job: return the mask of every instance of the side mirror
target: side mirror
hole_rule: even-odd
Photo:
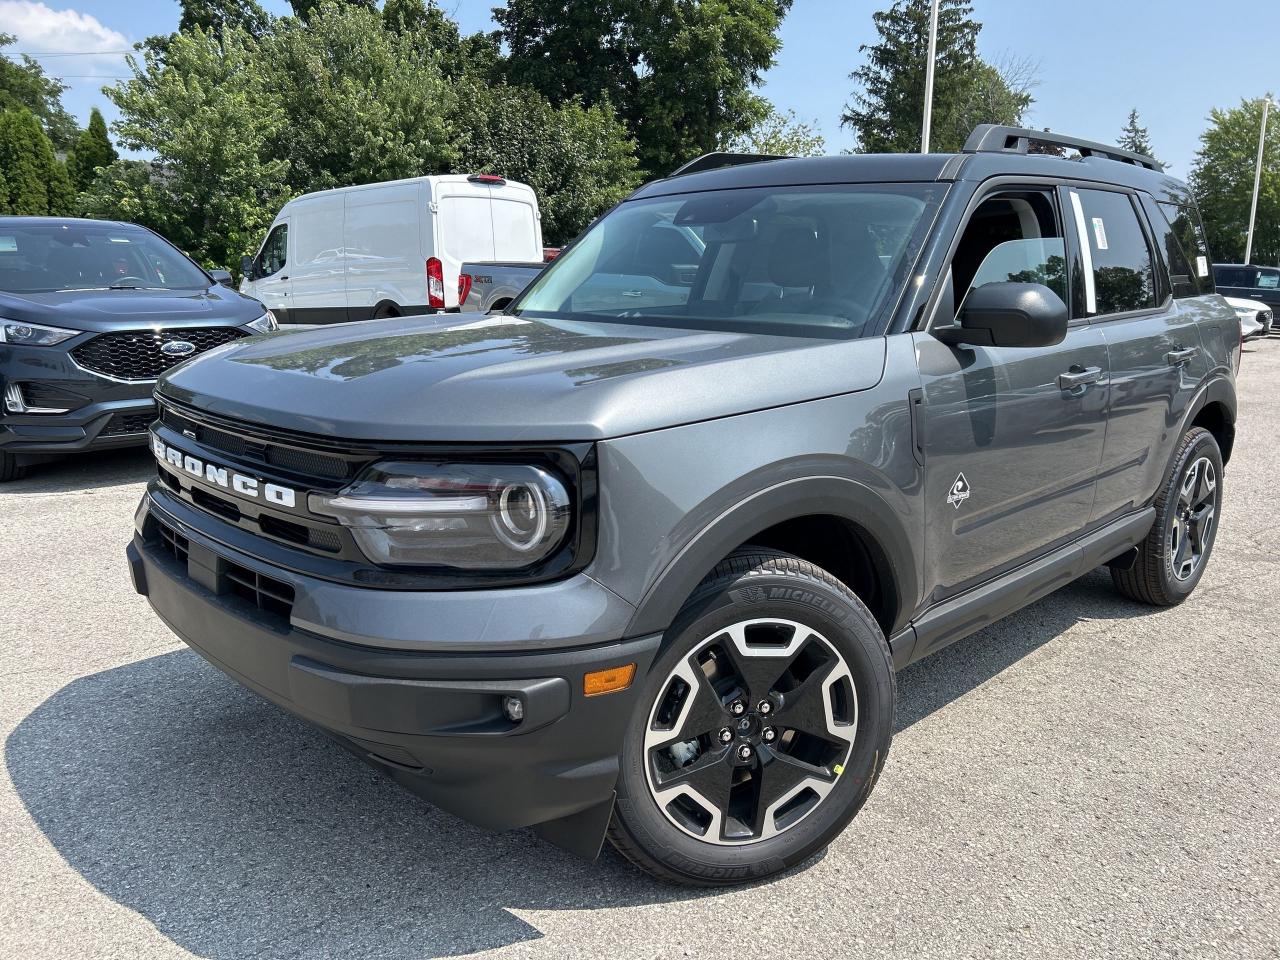
[[[998,347],[1043,347],[1061,343],[1065,338],[1068,326],[1068,310],[1062,299],[1048,287],[1038,283],[992,282],[978,287],[970,291],[956,325],[933,330],[933,336],[946,343]]]
[[[228,286],[232,285],[233,279],[231,272],[225,269],[212,269],[208,272],[217,283]]]
[[[243,277],[247,279],[254,279],[255,273],[255,258],[250,256],[242,256],[241,261],[241,272]]]

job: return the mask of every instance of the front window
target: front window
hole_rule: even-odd
[[[17,294],[86,289],[204,289],[211,281],[195,264],[157,235],[137,227],[93,222],[41,223],[12,221],[0,227],[0,290]]]
[[[941,185],[897,184],[747,188],[627,201],[610,213],[554,262],[517,302],[514,312],[521,316],[643,324],[698,329],[833,338],[854,338],[874,334],[881,315],[896,300],[943,189]]]

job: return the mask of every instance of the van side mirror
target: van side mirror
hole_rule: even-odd
[[[969,292],[956,325],[933,330],[933,335],[944,343],[999,347],[1043,347],[1061,343],[1065,338],[1068,326],[1068,312],[1065,304],[1059,296],[1043,284],[1015,282],[993,282],[975,288]]]
[[[217,283],[228,286],[232,284],[233,280],[231,272],[225,269],[210,269],[209,274]]]
[[[241,259],[241,272],[243,277],[247,279],[254,279],[256,262],[254,257],[245,255]]]

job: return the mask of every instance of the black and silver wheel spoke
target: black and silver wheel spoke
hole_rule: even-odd
[[[655,802],[677,827],[699,838],[719,845],[767,840],[809,814],[831,791],[852,749],[857,725],[857,699],[849,668],[833,645],[810,627],[781,619],[757,619],[734,624],[704,640],[672,669],[651,712],[645,738],[647,779]]]
[[[1211,542],[1218,495],[1216,468],[1207,457],[1199,457],[1188,466],[1179,484],[1176,510],[1170,530],[1168,550],[1174,575],[1178,580],[1188,580],[1198,568]]]

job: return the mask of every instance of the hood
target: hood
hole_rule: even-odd
[[[9,319],[93,332],[105,332],[142,326],[187,327],[247,323],[261,316],[265,309],[259,302],[220,285],[214,285],[206,289],[192,290],[78,290],[15,294],[0,291],[0,315]]]
[[[163,377],[159,389],[175,399],[216,414],[277,427],[356,440],[511,442],[547,442],[602,439],[871,388],[882,378],[885,352],[884,338],[840,341],[496,316],[461,323],[456,316],[391,319],[338,325],[308,332],[276,334],[218,348]]]

